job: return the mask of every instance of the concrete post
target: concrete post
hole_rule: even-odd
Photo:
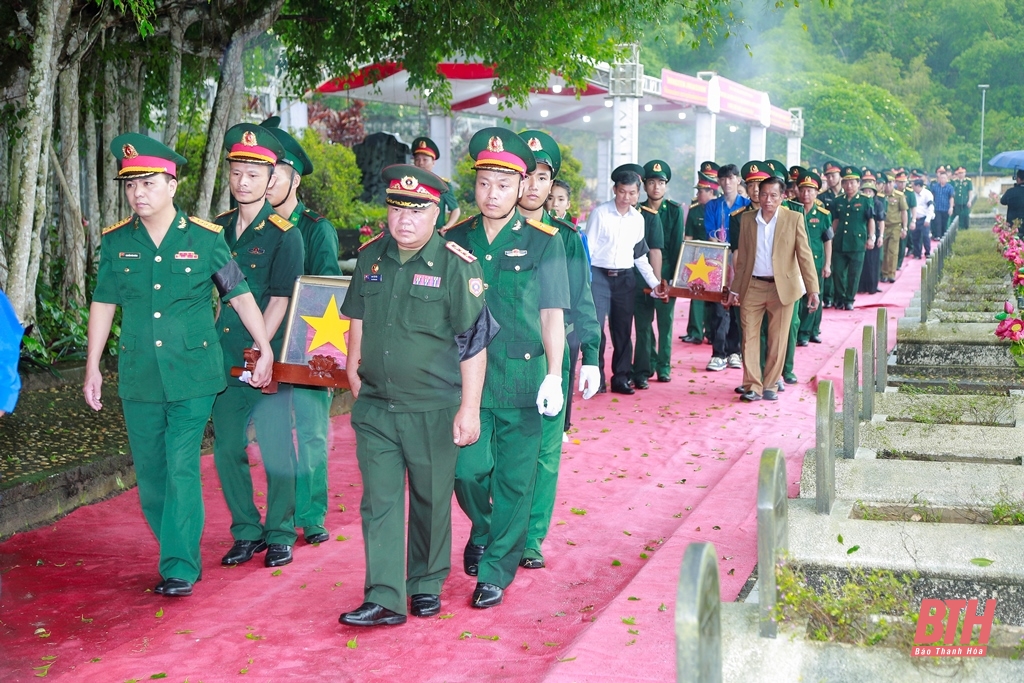
[[[842,412],[844,441],[843,458],[853,458],[859,445],[859,423],[860,419],[858,401],[858,358],[856,348],[846,348],[844,361],[843,400]]]
[[[717,553],[712,543],[689,543],[685,551],[678,584],[675,614],[677,681],[681,683],[721,683],[722,678],[720,613],[721,607]]]
[[[716,151],[716,137],[717,115],[706,108],[698,107],[695,111],[695,164],[698,165],[695,170],[699,169],[699,164],[705,160],[714,160]]]
[[[435,163],[433,170],[434,174],[447,178],[451,178],[453,174],[454,162],[451,147],[451,128],[452,120],[450,116],[429,114],[429,136],[437,145],[440,151],[440,157]]]
[[[929,267],[928,261],[922,266],[921,275],[920,298],[920,323],[926,323],[928,316],[928,310],[930,306],[929,293],[928,291],[930,282],[928,273]]]
[[[766,140],[767,128],[753,123],[750,128],[749,137],[749,152],[748,159],[763,160],[766,158]]]
[[[597,178],[596,197],[598,202],[604,202],[611,198],[612,194],[610,175],[614,167],[611,164],[611,156],[612,140],[609,138],[599,138],[597,141]]]
[[[834,462],[835,426],[835,404],[833,383],[824,379],[818,383],[816,413],[816,514],[829,515],[834,502],[835,490],[835,466]]]
[[[798,135],[789,135],[787,138],[787,151],[786,162],[788,167],[800,164],[802,159],[802,137]]]
[[[866,421],[871,421],[873,416],[875,385],[875,342],[874,327],[865,325],[862,336],[862,360],[863,370],[861,395],[862,401],[861,418]]]
[[[882,307],[876,309],[876,342],[875,346],[876,358],[875,387],[877,392],[883,393],[887,385],[888,340],[887,327],[888,317],[886,308]]]
[[[632,97],[614,97],[613,102],[613,120],[611,164],[612,169],[627,163],[636,163],[638,154],[638,98]]]
[[[777,597],[775,570],[779,554],[788,551],[788,496],[785,458],[782,449],[768,448],[763,451],[759,467],[757,501],[757,531],[760,628],[760,637],[775,638],[777,633],[777,625],[772,613]]]

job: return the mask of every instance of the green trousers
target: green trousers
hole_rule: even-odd
[[[646,380],[654,374],[670,375],[672,335],[675,299],[670,299],[667,303],[653,298],[640,290],[636,293],[634,312],[634,322],[636,341],[633,357],[633,380]],[[656,338],[652,327],[656,316],[659,331]]]
[[[821,332],[820,327],[823,309],[821,305],[813,312],[808,311],[808,303],[809,295],[805,294],[800,300],[798,309],[799,317],[798,341],[809,341],[810,337],[815,336],[820,336]],[[823,289],[824,278],[821,270],[817,272],[818,278],[819,290]]]
[[[324,526],[328,504],[327,481],[329,413],[334,391],[327,388],[294,386],[292,397],[298,448],[297,454],[295,510],[294,526],[302,528],[306,536],[327,531]]]
[[[478,581],[506,588],[514,578],[525,547],[541,440],[541,416],[534,407],[524,408],[486,408],[481,410],[481,435],[477,442],[460,450],[456,467],[455,491],[458,502],[472,523],[470,542],[487,547],[479,564]]]
[[[833,251],[833,273],[834,287],[833,300],[836,304],[845,303],[853,304],[859,284],[865,257],[865,251]]]
[[[205,519],[200,472],[200,450],[203,435],[215,398],[211,395],[177,402],[154,403],[123,400],[122,405],[137,480],[141,507],[145,518],[158,541],[160,549],[159,572],[163,578],[176,578],[195,583],[201,573],[200,542]]]
[[[689,306],[689,313],[687,321],[687,327],[686,336],[702,340],[709,337],[705,330],[705,302],[698,299],[690,299]]]
[[[400,614],[407,614],[407,595],[425,594],[440,595],[442,586],[451,569],[451,500],[459,449],[453,442],[452,427],[458,407],[416,413],[398,413],[357,400],[352,409],[351,422],[357,438],[356,456],[364,484],[360,508],[366,567],[363,598]],[[406,475],[409,489],[409,527],[406,547],[405,518]]]
[[[541,443],[537,466],[537,471],[530,514],[526,544],[523,556],[529,558],[542,558],[541,546],[549,529],[555,502],[558,475],[563,444],[564,424],[564,416],[573,394],[569,376],[570,355],[567,343],[563,356],[562,379],[564,403],[562,411],[556,416],[541,416]]]
[[[955,216],[959,216],[959,220],[958,225],[959,229],[969,229],[970,225],[970,220],[971,208],[964,207],[955,211]]]
[[[215,435],[214,459],[223,492],[232,517],[231,532],[234,540],[264,540],[268,543],[293,545],[296,537],[294,524],[296,455],[291,431],[292,393],[291,385],[281,383],[276,394],[267,394],[248,386],[230,386],[216,397],[212,412]],[[254,501],[246,432],[251,417],[255,426],[268,487],[266,494],[266,519],[261,524],[261,514]]]
[[[833,262],[833,268],[831,276],[824,279],[821,290],[821,298],[823,305],[826,303],[832,303],[834,299],[835,268]]]
[[[795,351],[799,328],[800,321],[794,310],[794,315],[791,316],[791,320],[787,342],[786,351],[783,368],[783,377],[794,374]],[[760,361],[762,376],[764,375],[768,344],[767,339],[768,319],[766,314],[762,322],[762,326],[760,336]]]

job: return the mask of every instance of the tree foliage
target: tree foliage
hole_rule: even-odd
[[[298,140],[309,156],[314,166],[314,172],[302,178],[298,193],[303,202],[331,220],[337,228],[356,228],[361,215],[353,219],[353,213],[359,213],[354,200],[362,191],[360,170],[356,164],[354,152],[347,147],[324,140],[314,128],[306,128]]]

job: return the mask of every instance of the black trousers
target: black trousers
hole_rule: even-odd
[[[916,227],[910,232],[911,244],[911,252],[915,258],[920,258],[922,254],[922,248],[925,256],[929,256],[931,248],[930,244],[931,240],[930,231],[930,225],[925,224],[926,219],[922,217],[916,219]]]
[[[605,372],[604,361],[606,345],[606,337],[604,331],[604,324],[606,317],[613,347],[611,366],[613,383],[624,386],[630,378],[632,370],[632,330],[635,295],[634,287],[635,281],[632,269],[613,271],[592,266],[592,291],[599,325],[602,331],[599,353],[599,366],[601,373],[601,384],[605,385]],[[609,276],[609,272],[617,274]]]
[[[942,211],[936,210],[932,228],[931,231],[934,237],[941,239],[946,233],[950,217],[948,211]]]
[[[741,350],[741,332],[738,306],[729,308],[717,303],[707,302],[705,306],[705,318],[711,339],[713,350],[713,357],[725,358],[733,354],[739,354]]]

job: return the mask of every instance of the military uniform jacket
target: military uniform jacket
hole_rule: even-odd
[[[264,201],[262,209],[240,237],[236,238],[237,208],[216,217],[215,222],[223,227],[223,238],[244,275],[261,311],[265,311],[272,297],[290,297],[296,279],[303,274],[303,240],[298,230],[293,230],[291,223],[276,214],[269,202]],[[242,365],[244,349],[251,347],[254,341],[232,307],[223,308],[218,323],[221,333],[221,342],[224,352],[224,373],[229,376],[231,367]],[[271,341],[275,357],[279,357],[286,319],[278,328]]]
[[[397,243],[393,239],[377,238],[360,251],[350,287],[340,311],[349,318],[362,320],[361,361],[358,371],[362,383],[358,399],[393,412],[425,412],[458,406],[461,401],[460,357],[456,337],[472,328],[485,306],[483,273],[477,259],[465,252],[452,251],[444,238],[435,233],[420,250],[403,264]]]
[[[917,205],[917,198],[916,193],[912,191],[902,191],[907,204],[909,213],[908,216],[908,228],[913,228],[914,217],[913,210]]]
[[[102,239],[97,284],[92,301],[122,306],[122,319],[119,346],[119,396],[125,400],[150,402],[179,401],[219,393],[225,386],[224,361],[214,319],[211,297],[214,276],[230,263],[231,257],[218,225],[188,216],[179,210],[158,249],[137,216],[133,216],[105,230]],[[245,281],[236,277],[230,291],[223,295],[226,300],[249,291]]]
[[[840,195],[831,189],[829,189],[819,193],[818,198],[827,210],[834,213],[834,202]]]
[[[810,212],[804,212],[805,224],[809,243],[817,271],[821,272],[824,266],[824,244],[833,239],[832,220],[831,213],[821,205],[816,203]]]
[[[704,206],[695,200],[691,204],[686,218],[684,231],[685,237],[698,240],[704,240],[706,236],[704,225]]]
[[[600,332],[591,290],[589,260],[577,227],[570,222],[553,217],[545,209],[542,222],[558,228],[565,252],[570,302],[570,307],[565,313],[566,334],[574,330],[580,342],[583,365],[598,365],[598,354],[600,342]]]
[[[901,217],[909,208],[904,193],[895,189],[892,195],[885,195],[884,199],[886,203],[885,228],[896,228],[901,226]]]
[[[852,198],[848,198],[845,194],[835,199],[831,212],[833,217],[835,234],[833,248],[839,251],[852,252],[865,251],[868,231],[868,221],[874,217],[874,200],[858,192]]]
[[[966,178],[962,180],[954,178],[951,182],[954,188],[954,201],[956,209],[967,208],[970,193],[973,189],[973,184],[971,180]]]
[[[328,219],[309,209],[299,202],[288,221],[297,226],[302,237],[304,246],[304,256],[303,275],[341,276],[341,271],[338,261],[339,243],[336,229]]]
[[[648,207],[644,202],[636,207],[643,217],[645,226],[645,242],[649,250],[654,249],[661,250],[664,264],[665,236],[665,230],[658,212]],[[634,265],[633,273],[637,291],[642,291],[647,285],[638,269]],[[654,275],[660,276],[659,272]]]
[[[458,201],[450,188],[449,190],[441,194],[439,204],[439,213],[435,223],[435,228],[439,229],[443,227],[447,221],[447,214],[458,208]],[[450,184],[450,180],[443,179],[445,182]]]
[[[502,328],[487,349],[487,370],[481,406],[485,408],[526,408],[535,406],[537,392],[547,372],[547,363],[541,335],[540,310],[570,307],[570,302],[565,252],[562,241],[556,238],[554,229],[543,230],[527,224],[517,209],[490,245],[479,214],[452,227],[444,236],[476,255],[482,268],[488,308]]]
[[[679,203],[665,198],[658,210],[658,216],[663,229],[662,266],[661,278],[671,282],[675,274],[675,270],[684,237],[683,211]]]

